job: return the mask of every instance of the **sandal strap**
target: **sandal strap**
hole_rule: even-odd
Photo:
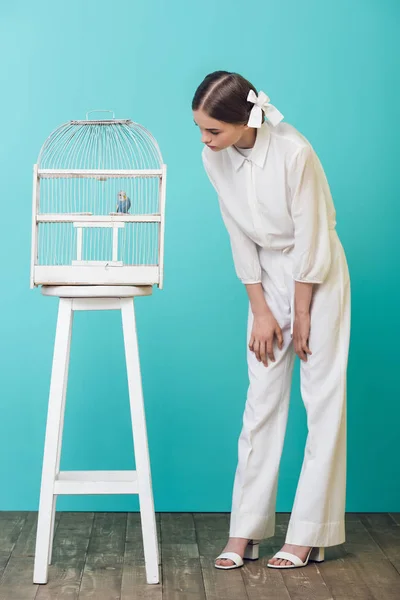
[[[243,563],[243,561],[240,555],[234,552],[230,552],[229,551],[221,553],[219,556],[217,556],[215,560],[220,559],[228,559],[233,561],[237,566],[241,566]]]
[[[299,566],[305,565],[304,564],[304,563],[299,557],[294,554],[284,551],[280,551],[275,554],[273,558],[284,559],[291,561],[294,565]]]

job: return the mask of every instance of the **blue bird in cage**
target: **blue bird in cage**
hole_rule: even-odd
[[[116,210],[117,213],[128,213],[131,206],[131,202],[129,198],[126,193],[126,192],[123,191],[119,191],[117,197],[118,195],[118,200]]]

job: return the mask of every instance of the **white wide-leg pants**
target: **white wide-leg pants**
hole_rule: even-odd
[[[332,546],[345,542],[346,442],[346,378],[350,325],[350,284],[348,268],[344,252],[337,234],[333,231],[331,237],[332,264],[326,280],[321,284],[315,285],[311,307],[311,323],[309,345],[312,354],[306,362],[301,361],[301,393],[307,415],[308,433],[302,467],[285,541],[292,544],[308,546]],[[243,417],[243,424],[238,443],[238,461],[234,482],[229,536],[260,540],[275,535],[275,512],[278,474],[287,421],[292,374],[295,355],[291,334],[293,311],[294,284],[292,277],[290,252],[261,249],[262,283],[266,300],[283,331],[284,343],[282,351],[274,344],[275,362],[266,367],[257,360],[253,352],[247,350],[249,385]],[[250,338],[253,322],[252,312],[249,305],[247,343]]]

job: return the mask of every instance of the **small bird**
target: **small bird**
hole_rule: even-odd
[[[131,206],[131,202],[129,198],[126,193],[127,192],[121,191],[117,194],[118,200],[116,210],[117,213],[128,213]]]

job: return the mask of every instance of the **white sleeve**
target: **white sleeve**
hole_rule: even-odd
[[[208,163],[203,152],[202,156],[204,167],[209,178],[218,195],[219,206],[223,221],[229,234],[232,253],[235,270],[238,277],[244,284],[257,283],[261,283],[261,269],[257,246],[243,231],[232,217],[224,205],[223,201],[218,192],[218,189],[215,181],[211,175]]]
[[[317,158],[312,148],[306,145],[294,157],[289,171],[290,185],[292,192],[291,206],[292,216],[294,222],[293,279],[297,281],[318,284],[324,281],[328,273],[331,262],[330,237],[328,224],[327,201],[321,173],[317,164]]]

